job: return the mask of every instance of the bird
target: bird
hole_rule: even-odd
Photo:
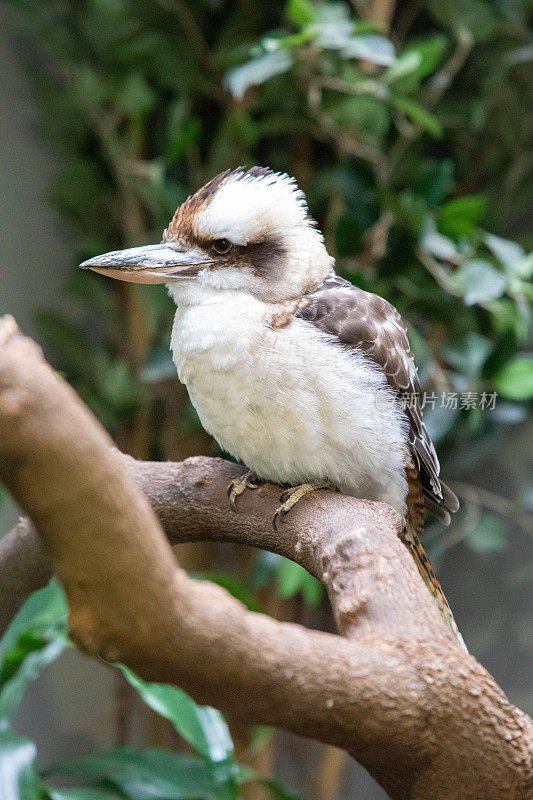
[[[177,371],[204,428],[225,451],[244,464],[249,472],[228,487],[229,501],[235,510],[238,496],[268,481],[285,487],[274,521],[275,526],[308,492],[328,487],[352,496],[389,503],[406,521],[402,537],[450,630],[463,642],[443,591],[420,540],[426,509],[447,525],[459,505],[457,497],[441,478],[439,460],[423,420],[420,386],[405,324],[397,310],[381,296],[364,291],[335,273],[335,262],[327,250],[322,233],[309,213],[305,195],[291,176],[262,167],[226,169],[179,205],[159,244],[116,250],[84,261],[80,266],[120,280],[142,283],[164,283],[177,306],[170,345]]]

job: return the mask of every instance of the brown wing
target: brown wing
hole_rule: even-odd
[[[456,496],[440,479],[440,465],[433,445],[423,422],[420,395],[420,386],[404,323],[396,309],[381,297],[361,290],[332,272],[320,288],[302,298],[293,313],[295,317],[308,321],[323,331],[335,337],[345,346],[358,348],[383,369],[390,387],[405,398],[405,412],[409,421],[409,446],[415,467],[419,473],[426,508],[447,524],[450,518],[447,510],[456,511],[459,506]]]

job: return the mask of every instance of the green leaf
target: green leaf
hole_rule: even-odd
[[[533,251],[527,255],[519,262],[514,267],[515,271],[519,277],[523,280],[529,280],[533,275]]]
[[[20,737],[10,730],[0,731],[0,800],[40,800],[41,794],[40,782],[34,767],[36,752],[35,744],[28,739]]]
[[[388,83],[393,83],[416,71],[420,66],[422,62],[422,58],[421,54],[415,51],[411,51],[403,54],[392,64],[383,76],[383,80]]]
[[[428,218],[426,225],[420,241],[421,246],[430,253],[440,259],[454,262],[461,254],[455,243],[451,239],[440,234],[436,228],[433,219]]]
[[[219,711],[206,706],[200,706],[182,690],[171,685],[145,682],[125,666],[117,665],[128,681],[138,692],[146,704],[162,716],[170,720],[180,735],[190,743],[202,755],[208,760],[218,763],[226,762],[228,766],[228,775],[232,774],[234,749],[230,733],[226,723]]]
[[[517,339],[526,339],[528,332],[528,320],[524,318],[519,307],[515,301],[508,297],[502,297],[501,299],[491,302],[490,311],[493,321],[493,326],[496,333],[503,334],[507,334],[512,332]]]
[[[512,271],[516,271],[518,267],[525,257],[525,251],[518,243],[502,238],[488,232],[484,236],[484,242],[498,260]]]
[[[508,543],[507,536],[507,527],[502,519],[492,514],[483,514],[481,518],[472,530],[466,535],[466,543],[470,549],[477,553],[489,553],[500,552],[506,548]]]
[[[448,46],[446,37],[437,35],[419,40],[411,41],[402,54],[403,64],[411,65],[411,69],[407,70],[394,81],[396,91],[415,97],[419,94],[421,81],[433,72],[442,58]]]
[[[129,365],[125,359],[118,358],[112,361],[103,351],[96,354],[98,358],[93,358],[96,387],[102,399],[113,408],[126,413],[136,408],[142,399],[142,388],[138,380],[132,373]]]
[[[292,35],[278,34],[270,34],[261,38],[260,51],[266,54],[273,53],[283,50],[295,49],[301,47],[314,39],[316,34],[309,28],[304,28],[300,33]],[[255,48],[253,52],[255,53]]]
[[[33,593],[24,604],[14,618],[0,641],[0,683],[4,674],[4,665],[11,650],[16,644],[19,637],[29,631],[45,631],[66,630],[68,608],[64,591],[56,579],[52,579],[46,587]]]
[[[426,131],[436,138],[441,138],[443,134],[441,125],[437,118],[423,108],[421,105],[411,98],[394,96],[391,100],[394,106],[419,126],[422,130]]]
[[[0,728],[7,728],[8,720],[18,706],[28,683],[34,680],[47,665],[56,659],[68,644],[67,633],[67,607],[63,591],[57,581],[51,581],[47,587],[33,594],[19,611],[10,625],[0,643]]]
[[[415,71],[418,78],[425,77],[433,72],[444,55],[448,46],[448,39],[444,36],[436,35],[413,42],[410,42],[408,46],[404,51],[403,55],[408,55],[415,52],[419,58],[419,63]]]
[[[285,599],[292,597],[299,591],[303,576],[304,569],[299,565],[285,558],[281,563],[278,576],[279,595]]]
[[[462,29],[471,32],[477,41],[491,38],[502,25],[495,11],[497,6],[492,3],[488,3],[483,0],[429,0],[428,6],[434,18],[444,26],[455,31]]]
[[[125,76],[114,97],[114,101],[118,110],[128,116],[135,118],[141,117],[148,113],[154,105],[156,101],[156,97],[154,93],[147,83],[143,76],[137,73],[130,73]]]
[[[498,372],[494,379],[494,384],[497,391],[506,397],[516,400],[525,400],[533,397],[533,358],[519,357],[511,361]]]
[[[300,592],[308,604],[312,606],[318,605],[322,599],[323,593],[322,587],[319,581],[311,575],[301,566],[287,559],[283,559],[278,574],[278,587],[280,598],[287,599],[294,596]]]
[[[6,728],[9,719],[17,709],[25,691],[27,684],[35,680],[46,666],[56,660],[67,645],[66,639],[58,638],[48,642],[44,639],[28,635],[20,639],[19,652],[14,652],[14,659],[23,654],[23,658],[17,671],[12,678],[3,685],[0,691],[0,730]],[[12,666],[8,662],[7,667]]]
[[[321,47],[327,49],[341,49],[346,44],[350,37],[354,32],[354,24],[350,17],[350,13],[346,4],[342,2],[330,2],[317,4],[316,22],[308,26],[308,30],[312,32],[316,35],[316,43]]]
[[[226,800],[230,797],[225,788],[219,784],[214,775],[210,764],[202,759],[156,749],[137,750],[132,748],[123,748],[106,753],[77,759],[52,766],[47,773],[59,776],[82,779],[91,783],[103,782],[122,792],[130,800]]]
[[[196,117],[192,117],[183,121],[179,129],[170,136],[165,152],[164,157],[167,163],[172,164],[178,161],[189,152],[199,139],[201,132],[201,120]]]
[[[427,220],[427,205],[424,198],[410,190],[406,189],[397,194],[389,196],[389,203],[399,225],[405,228],[415,236],[420,237]]]
[[[258,725],[253,727],[252,732],[252,739],[247,749],[251,755],[256,754],[263,750],[271,742],[275,732],[275,729],[269,726]]]
[[[46,787],[46,798],[50,800],[122,800],[122,796],[108,790],[91,788],[86,787],[82,788],[54,789]]]
[[[324,591],[321,583],[311,575],[307,574],[302,583],[301,590],[302,594],[307,605],[311,607],[317,607],[321,602],[324,596]]]
[[[386,104],[382,101],[369,95],[361,95],[343,98],[330,111],[331,117],[340,125],[347,127],[355,127],[364,137],[368,141],[374,144],[379,144],[387,133],[389,126],[389,114]]]
[[[454,275],[454,280],[456,284],[464,294],[465,305],[472,305],[489,301],[501,297],[505,292],[507,285],[507,277],[488,262],[479,259],[467,261]]]
[[[413,170],[413,180],[412,185],[415,191],[423,196],[429,207],[433,207],[440,206],[453,190],[454,186],[454,162],[450,159],[428,159],[414,165]]]
[[[276,800],[300,800],[299,796],[287,791],[282,784],[277,781],[270,779],[261,779],[256,781],[269,790],[272,796]]]
[[[489,357],[494,346],[493,342],[486,337],[474,331],[470,331],[461,341],[454,343],[443,349],[443,354],[445,358],[456,370],[469,378],[469,383],[473,384],[475,380],[480,377],[483,366]]]
[[[267,81],[272,77],[288,71],[292,65],[292,58],[286,50],[280,50],[252,60],[227,72],[224,81],[225,88],[229,91],[232,96],[238,99],[242,99],[247,89],[252,86],[259,85]]]
[[[292,22],[299,26],[303,26],[312,23],[315,19],[316,13],[313,4],[307,0],[289,0],[285,10],[287,15]]]
[[[96,71],[90,65],[83,63],[74,63],[67,66],[69,80],[76,104],[80,112],[86,115],[88,111],[91,113],[97,113],[106,102],[111,89],[107,80],[100,80]]]
[[[341,53],[344,58],[358,58],[380,66],[389,66],[393,64],[395,60],[395,53],[393,44],[386,37],[377,35],[366,35],[364,36],[354,36],[349,38],[342,49]]]
[[[379,23],[370,20],[361,19],[357,20],[352,20],[352,33],[355,35],[364,35],[368,34],[381,33],[381,29]]]
[[[484,196],[478,195],[458,198],[450,201],[443,207],[440,215],[437,220],[437,226],[439,231],[444,235],[448,236],[456,241],[464,237],[469,238],[476,232],[478,224],[485,210],[486,202]]]

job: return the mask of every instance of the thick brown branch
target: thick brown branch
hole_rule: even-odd
[[[27,599],[31,593],[47,584],[52,574],[51,562],[41,543],[40,539],[29,519],[21,518],[15,528],[9,533],[0,539],[0,635],[2,635],[15,614]]]
[[[237,467],[195,459],[180,465],[132,465],[143,485],[142,469],[151,472],[152,498],[170,537],[199,538],[202,524],[213,538],[245,540],[297,558],[328,583],[340,628],[351,635],[350,639],[311,631],[249,612],[217,586],[191,581],[177,565],[151,507],[137,488],[109,439],[72,391],[43,361],[36,347],[5,323],[0,326],[0,475],[32,518],[70,599],[72,636],[85,650],[128,664],[146,678],[179,683],[197,699],[236,714],[245,722],[273,724],[348,749],[395,798],[515,799],[532,797],[532,722],[511,704],[481,666],[458,649],[435,615],[431,600],[395,535],[395,520],[386,509],[323,493],[293,512],[276,540],[269,523],[277,498],[271,487],[242,499],[240,514],[229,516],[222,488]],[[172,497],[169,478],[174,469],[178,494]],[[176,510],[176,498],[183,499],[187,515]]]
[[[362,636],[367,633],[426,641],[430,629],[433,639],[451,637],[433,603],[428,601],[427,591],[406,549],[394,535],[401,531],[400,517],[387,505],[319,491],[294,509],[277,531],[272,524],[273,513],[279,504],[280,488],[269,484],[243,496],[238,501],[238,514],[232,511],[226,497],[226,489],[231,480],[242,473],[243,467],[220,459],[197,457],[179,463],[138,461],[116,452],[124,467],[143,491],[157,515],[171,544],[207,540],[243,543],[283,555],[297,562],[326,585],[340,633],[348,637]],[[14,589],[20,601],[37,587],[36,578],[43,586],[51,574],[51,566],[44,553],[38,536],[27,519],[21,519],[17,527],[0,544],[0,583],[2,594],[9,596]],[[412,585],[409,592],[396,592],[395,587],[407,581]],[[0,623],[9,621],[10,615],[0,611]]]

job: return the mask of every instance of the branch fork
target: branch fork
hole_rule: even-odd
[[[399,535],[402,521],[390,506],[318,490],[296,506],[275,532],[271,520],[279,501],[279,488],[268,484],[240,496],[236,514],[225,497],[228,484],[242,475],[243,467],[219,459],[193,458],[180,463],[139,462],[116,451],[112,442],[69,385],[46,364],[38,347],[19,333],[11,317],[0,318],[0,477],[29,516],[0,542],[0,625],[5,627],[23,600],[55,572],[68,592],[72,636],[82,649],[111,661],[121,660],[148,680],[178,683],[200,702],[216,706],[247,723],[276,725],[345,749],[361,762],[395,800],[527,800],[533,797],[533,722],[512,704],[476,659],[465,654],[445,626]],[[249,611],[220,587],[191,580],[177,564],[171,544],[202,540],[240,542],[279,553],[301,564],[326,585],[340,635],[317,632]]]

